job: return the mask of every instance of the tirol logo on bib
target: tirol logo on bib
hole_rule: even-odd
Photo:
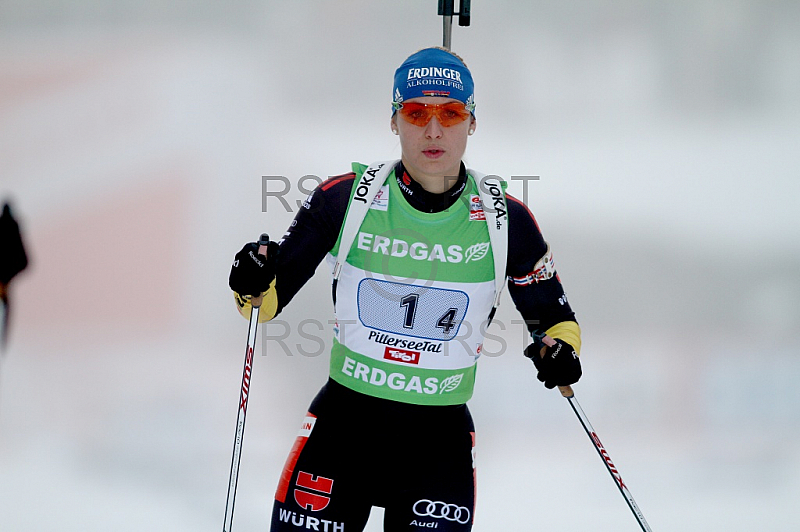
[[[384,351],[384,359],[411,364],[418,364],[421,352],[390,347],[386,347]]]

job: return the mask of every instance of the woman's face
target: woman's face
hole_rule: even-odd
[[[397,111],[392,119],[392,129],[397,131],[400,139],[403,163],[410,174],[427,190],[434,192],[444,192],[453,182],[452,177],[459,175],[460,166],[466,147],[468,135],[475,129],[476,123],[475,119],[471,114],[466,120],[444,127],[437,116],[433,116],[425,126],[412,124]],[[441,105],[459,101],[440,97],[420,97],[408,100],[403,103],[420,103],[432,105]],[[441,185],[446,188],[440,190]]]

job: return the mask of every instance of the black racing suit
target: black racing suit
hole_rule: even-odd
[[[276,493],[271,528],[273,532],[308,530],[327,532],[361,532],[374,505],[385,508],[384,531],[471,531],[475,504],[474,427],[466,404],[447,406],[415,405],[364,395],[330,379],[313,401],[287,462]],[[279,312],[312,276],[325,255],[334,247],[342,227],[355,175],[351,173],[331,178],[318,186],[281,240],[275,285]],[[531,330],[544,331],[559,322],[576,321],[557,276],[533,282],[531,274],[536,263],[547,253],[547,245],[530,210],[517,199],[507,195],[509,238],[507,269],[510,296]],[[467,182],[465,167],[452,188],[442,194],[427,193],[398,163],[395,173],[406,200],[422,212],[441,212],[457,202]]]

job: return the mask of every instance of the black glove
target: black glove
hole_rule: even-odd
[[[565,386],[573,384],[578,381],[582,374],[581,366],[579,358],[573,347],[569,344],[559,339],[553,339],[554,345],[548,346],[542,341],[542,337],[537,337],[536,341],[528,346],[525,350],[524,355],[532,360],[538,371],[537,378],[549,389],[559,386]],[[545,347],[545,354],[541,356],[541,347]]]
[[[267,291],[275,276],[279,245],[271,240],[267,245],[267,257],[258,254],[259,244],[254,242],[248,243],[235,256],[229,278],[229,285],[232,290],[243,296],[257,296]]]

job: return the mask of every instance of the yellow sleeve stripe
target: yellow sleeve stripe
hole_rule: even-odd
[[[573,347],[578,355],[580,355],[581,343],[581,332],[578,323],[573,321],[565,321],[556,324],[547,330],[546,334],[551,337],[560,339]]]
[[[273,279],[268,290],[262,293],[263,298],[259,313],[258,322],[262,323],[266,322],[274,318],[277,312],[278,302],[275,286],[275,279]],[[239,311],[242,316],[249,320],[251,315],[252,307],[249,298],[246,299],[234,291],[234,297]]]

